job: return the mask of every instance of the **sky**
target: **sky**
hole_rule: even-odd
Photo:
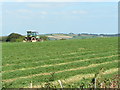
[[[0,34],[1,37],[1,35],[4,36],[8,35],[11,33],[18,33],[24,35],[25,35],[27,30],[34,30],[39,32],[39,34],[59,33],[99,33],[97,34],[104,33],[118,33],[118,2],[93,2],[95,1],[91,2],[48,2],[45,0],[47,2],[32,2],[32,0],[31,1],[31,2],[23,2],[26,0],[16,0],[16,2],[7,2],[7,0],[3,3],[0,3],[1,6],[2,4],[2,14],[0,11],[0,19],[2,19],[2,22],[0,22],[0,27],[2,30],[2,34]],[[109,0],[111,1],[113,1],[114,0]],[[11,0],[13,1],[15,0]],[[100,0],[96,0],[98,1]]]
[[[0,2],[118,2],[120,0],[0,0]]]

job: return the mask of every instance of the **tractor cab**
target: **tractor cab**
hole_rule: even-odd
[[[38,32],[33,31],[35,32],[29,31],[27,31],[27,36],[30,37],[28,36],[34,37],[38,36]]]
[[[34,31],[27,31],[27,35],[23,41],[24,42],[35,42],[40,41],[40,36],[39,38],[38,32]]]

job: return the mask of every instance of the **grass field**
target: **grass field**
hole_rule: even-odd
[[[50,41],[31,43],[25,43],[21,42],[17,43],[2,43],[2,76],[3,86],[7,88],[29,88],[30,86],[31,81],[32,83],[32,87],[40,87],[49,81],[58,87],[60,87],[59,82],[58,84],[57,80],[61,80],[64,87],[77,87],[83,82],[90,82],[91,78],[95,77],[96,72],[97,74],[102,67],[103,69],[103,77],[106,78],[110,78],[114,77],[114,75],[118,74],[118,41],[117,37],[113,37],[111,38],[98,38],[86,39],[66,40],[62,40]],[[54,76],[52,76],[52,73],[54,73]]]

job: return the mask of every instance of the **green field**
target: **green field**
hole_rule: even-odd
[[[99,72],[100,69],[103,68],[103,77],[108,78],[110,78],[117,74],[118,66],[118,39],[117,37],[113,37],[111,38],[99,38],[85,39],[65,40],[47,41],[43,42],[29,43],[18,42],[14,43],[2,43],[2,74],[3,86],[7,88],[29,88],[30,86],[31,81],[32,83],[32,87],[40,87],[46,83],[48,81],[52,83],[58,87],[60,87],[59,82],[58,84],[57,80],[61,80],[64,87],[78,87],[80,83],[84,81],[83,78],[85,78],[85,82],[89,82],[94,75]],[[53,78],[51,80],[51,73],[55,73]],[[69,85],[74,85],[72,86]]]

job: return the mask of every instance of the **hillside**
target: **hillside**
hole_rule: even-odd
[[[66,34],[62,33],[64,34],[59,33],[61,34],[57,33],[59,34],[55,33],[57,34],[47,34],[49,35],[45,34],[49,39],[50,40],[54,40],[67,39],[86,39],[91,38],[104,37],[116,37],[119,35],[117,34],[94,34],[84,33],[76,34],[72,33]]]
[[[2,72],[2,76],[3,86],[7,88],[27,88],[31,87],[31,82],[33,88],[39,88],[47,85],[45,84],[49,82],[50,82],[52,86],[60,87],[58,80],[61,80],[63,86],[69,88],[69,87],[74,88],[72,87],[79,88],[84,82],[86,86],[83,87],[88,87],[87,85],[92,82],[91,81],[93,77],[94,78],[96,73],[98,73],[102,68],[102,81],[115,77],[116,74],[118,74],[118,41],[117,37],[112,37],[110,38],[102,38],[82,39],[60,40],[50,41],[31,43],[21,43],[23,42],[16,43],[18,42],[10,43],[2,43],[2,54],[3,52],[2,59],[2,67],[3,71]]]
[[[117,37],[120,35],[118,34],[95,34],[83,33],[77,34],[71,33],[67,34],[63,33],[52,33],[50,34],[39,34],[39,38],[40,37],[44,39],[43,37],[46,37],[48,41],[49,40],[62,40],[75,39],[87,39],[92,38],[105,37]],[[8,37],[9,36],[0,36],[0,41],[5,42],[6,42],[6,41]],[[14,39],[12,36],[11,40],[12,38],[14,42],[22,42],[23,38],[20,38],[16,40],[15,36]],[[27,35],[22,35],[22,37],[25,37]],[[18,33],[10,33],[12,34],[16,34]],[[21,35],[21,34],[17,34],[19,35]]]

